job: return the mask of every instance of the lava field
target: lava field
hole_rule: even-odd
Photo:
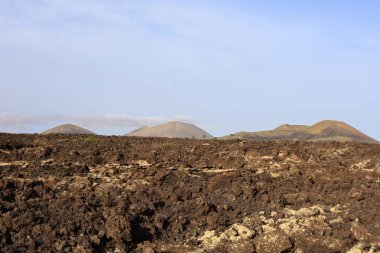
[[[267,253],[294,252],[298,253],[321,252],[380,252],[380,145],[376,144],[291,142],[223,140],[204,140],[128,137],[0,134],[0,252],[202,252],[250,252]]]

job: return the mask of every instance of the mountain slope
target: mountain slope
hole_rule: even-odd
[[[176,121],[174,122],[170,122],[163,124],[155,126],[149,127],[144,127],[131,132],[126,136],[154,137],[158,137],[181,138],[189,138],[204,139],[213,138],[210,134],[198,127],[194,125],[186,123]]]
[[[330,120],[324,120],[311,126],[297,125],[283,125],[269,131],[251,132],[241,132],[228,136],[227,139],[233,138],[259,140],[290,140],[313,141],[345,141],[354,142],[379,143],[379,142],[347,124],[343,122]]]
[[[81,127],[71,124],[62,124],[64,125],[60,125],[45,131],[41,133],[42,135],[51,134],[81,134],[86,135],[86,134],[90,135],[94,135],[95,133]]]

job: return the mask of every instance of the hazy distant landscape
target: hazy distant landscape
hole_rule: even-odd
[[[283,141],[289,141],[294,140],[305,141],[326,142],[330,141],[347,142],[380,143],[378,141],[368,136],[349,125],[343,122],[328,120],[324,120],[311,126],[301,125],[291,125],[287,124],[279,126],[273,130],[256,132],[240,132],[223,137],[216,137],[214,138],[227,139],[264,140]],[[214,137],[202,129],[192,124],[176,121],[174,122],[170,122],[150,127],[145,126],[137,129],[125,135],[127,136],[154,137],[181,138],[204,139],[209,139]],[[41,134],[96,134],[88,130],[71,124],[64,124],[42,132]]]

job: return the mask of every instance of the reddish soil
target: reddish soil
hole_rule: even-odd
[[[380,252],[380,144],[277,142],[203,140],[125,137],[20,135],[0,134],[0,252],[260,252]]]

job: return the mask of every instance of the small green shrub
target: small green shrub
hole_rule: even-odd
[[[176,144],[171,142],[166,142],[162,144],[162,147],[165,148],[169,149],[177,147],[176,146]]]
[[[83,141],[88,142],[93,142],[98,140],[98,137],[97,137],[93,135],[89,136],[87,136],[83,138]]]

